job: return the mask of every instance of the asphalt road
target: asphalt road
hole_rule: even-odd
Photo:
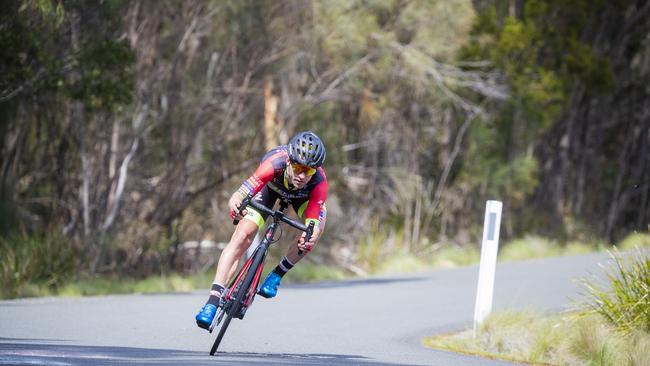
[[[193,293],[115,296],[68,299],[49,298],[0,301],[0,365],[114,365],[119,364],[156,365],[409,365],[513,365],[509,363],[427,349],[420,344],[424,336],[468,328],[472,323],[478,266],[462,268],[406,275],[377,277],[337,282],[281,287],[278,297],[268,300],[258,296],[243,321],[234,318],[216,357],[207,355],[216,334],[211,335],[195,325],[193,317],[207,298],[207,290]],[[494,309],[533,309],[556,313],[572,306],[571,298],[579,299],[581,288],[577,280],[602,271],[597,264],[609,261],[606,253],[499,264],[496,273]]]

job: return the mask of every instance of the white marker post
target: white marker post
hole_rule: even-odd
[[[476,336],[480,323],[490,314],[492,307],[493,293],[497,256],[502,208],[502,202],[498,201],[490,200],[486,202],[482,244],[477,292],[474,316],[474,335]]]

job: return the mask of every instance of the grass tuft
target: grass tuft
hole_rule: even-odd
[[[647,333],[641,332],[635,332],[630,335],[631,342],[630,343],[630,348],[626,360],[627,364],[632,365],[650,365],[650,338]]]
[[[618,342],[612,336],[613,330],[605,325],[600,318],[596,321],[591,317],[583,319],[576,324],[575,331],[568,339],[568,347],[570,354],[591,365],[617,365],[616,361],[617,357],[621,350]]]
[[[583,280],[583,284],[588,290],[586,305],[590,312],[599,314],[608,321],[620,332],[628,334],[638,330],[650,333],[650,258],[641,249],[637,249],[633,255],[624,258],[617,250],[611,251],[610,255],[616,265],[614,270],[606,269],[606,275],[609,282],[609,288],[599,285],[593,280]]]
[[[623,335],[597,314],[558,316],[545,316],[532,311],[506,312],[495,313],[486,319],[475,337],[471,330],[452,334],[425,338],[423,342],[428,347],[449,351],[536,365],[549,365],[644,366],[649,366],[650,355],[647,351],[650,344],[650,334],[643,332],[636,332],[630,335]]]
[[[476,338],[471,330],[445,336],[425,338],[424,343],[428,347],[456,352],[473,354],[491,358],[497,358],[517,362],[538,363],[549,363],[552,359],[551,354],[555,351],[554,344],[560,336],[555,328],[559,317],[545,318],[532,311],[523,312],[506,312],[494,313],[484,321],[479,330]]]

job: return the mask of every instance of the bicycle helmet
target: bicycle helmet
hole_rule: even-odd
[[[323,143],[319,137],[314,133],[310,131],[303,131],[292,137],[288,145],[288,153],[290,160],[313,168],[317,168],[323,165],[326,157],[326,151]]]

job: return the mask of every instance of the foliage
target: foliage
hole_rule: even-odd
[[[146,293],[178,292],[191,291],[197,288],[202,283],[210,280],[202,276],[195,276],[189,277],[176,274],[171,274],[164,276],[152,276],[146,279],[121,278],[116,276],[111,276],[100,278],[81,278],[69,283],[57,290],[54,294],[60,296],[72,297],[83,296],[93,296],[115,294],[123,294]]]
[[[523,154],[512,156],[505,150],[513,146],[505,139],[499,127],[491,123],[481,123],[473,126],[469,133],[468,139],[473,142],[467,147],[462,163],[462,170],[459,174],[458,183],[462,185],[476,197],[475,202],[481,202],[480,197],[489,197],[498,198],[506,203],[510,212],[525,213],[532,210],[527,207],[528,200],[539,184],[539,164],[536,158],[528,154]],[[528,216],[523,215],[504,215],[505,222],[511,222],[517,226],[517,232],[525,232],[535,225],[523,220]]]
[[[9,2],[11,7],[4,12],[1,21],[5,28],[0,37],[0,45],[3,49],[3,74],[7,76],[2,85],[3,93],[12,89],[11,93],[28,94],[62,100],[70,99],[82,101],[88,108],[112,110],[116,107],[130,102],[133,94],[132,73],[128,66],[134,62],[133,53],[125,41],[114,39],[110,33],[120,26],[117,15],[120,10],[119,1],[97,8],[81,2],[56,3],[56,7],[48,1],[25,1],[22,5],[18,2]],[[67,27],[73,27],[74,31],[69,36]]]
[[[548,238],[531,235],[527,235],[522,238],[515,239],[504,243],[499,251],[499,259],[506,261],[533,259],[553,256],[570,255],[592,252],[596,250],[602,250],[603,244],[595,244],[573,241],[566,243],[562,243]]]
[[[618,243],[617,247],[621,250],[631,250],[639,248],[650,248],[650,234],[642,233],[632,233],[627,236],[621,241]]]
[[[591,312],[600,315],[610,323],[619,331],[625,334],[629,334],[635,331],[650,333],[650,258],[646,251],[639,249],[630,257],[615,250],[609,253],[616,266],[615,270],[608,270],[606,274],[611,289],[604,288],[593,281],[586,280],[582,282],[587,290],[587,305]]]
[[[322,265],[307,263],[301,263],[301,265],[296,267],[283,280],[284,283],[309,283],[323,281],[335,281],[342,280],[349,277],[346,273],[336,266],[326,265]],[[272,271],[273,262],[268,262],[268,269]]]
[[[434,267],[445,268],[450,268],[478,263],[480,256],[480,250],[472,246],[466,246],[466,247],[450,245],[446,245],[441,249],[433,254],[433,263]]]
[[[78,259],[78,253],[70,244],[66,238],[57,233],[51,233],[46,236],[42,236],[22,234],[14,234],[8,237],[0,237],[0,298],[10,298],[40,294],[39,292],[33,293],[34,289],[33,285],[41,286],[54,291],[69,281],[76,273],[79,266]]]
[[[285,282],[290,283],[300,283],[344,279],[353,276],[362,276],[376,274],[389,274],[423,271],[438,268],[452,268],[478,263],[480,255],[478,248],[474,246],[459,246],[452,243],[429,245],[423,242],[422,250],[414,255],[401,246],[395,246],[398,242],[396,234],[403,234],[393,232],[386,235],[375,235],[360,245],[352,261],[334,266],[326,264],[316,263],[309,257],[287,275]],[[137,273],[124,273],[119,275],[91,278],[82,274],[78,276],[67,276],[56,288],[27,276],[14,296],[42,296],[51,295],[70,296],[103,295],[107,294],[186,291],[201,288],[212,279],[213,273],[211,267],[194,274],[188,268],[203,266],[210,261],[213,254],[204,253],[201,261],[197,261],[194,253],[187,253],[191,258],[179,255],[175,259],[180,264],[176,264],[177,272],[166,272],[156,256],[159,252],[164,252],[170,243],[168,238],[158,244],[158,248],[148,248],[147,254],[140,257],[139,269],[158,273],[146,278],[136,279]],[[594,249],[592,245],[576,242],[570,242],[563,244],[548,238],[529,236],[505,243],[499,253],[500,261],[525,260],[554,256],[589,252]],[[278,246],[271,249],[264,275],[268,274],[285,253],[285,248]],[[119,255],[127,255],[120,260],[128,262],[137,259],[128,255],[127,247],[119,248]]]
[[[185,292],[204,288],[206,283],[212,281],[214,274],[211,270],[192,275],[183,275],[176,273],[148,277],[144,279],[138,279],[130,277],[112,276],[107,276],[91,278],[84,276],[67,276],[68,280],[63,284],[56,287],[48,286],[46,282],[25,282],[13,291],[5,291],[0,294],[0,298],[43,296],[62,296],[66,297],[95,296],[117,294]],[[328,266],[303,263],[284,278],[283,283],[287,284],[294,283],[306,283],[329,280],[341,280],[348,277],[339,268]],[[264,276],[274,268],[271,261],[265,269]]]
[[[485,175],[475,160],[485,159],[492,170],[511,165],[523,157],[533,161],[536,167],[523,189],[518,191],[500,190],[495,195],[517,214],[504,217],[504,224],[517,233],[534,232],[547,234],[552,231],[554,236],[575,238],[567,222],[578,220],[586,223],[587,229],[613,241],[635,226],[620,227],[615,222],[622,220],[629,224],[636,210],[629,207],[612,209],[611,197],[627,197],[637,191],[642,168],[647,163],[637,163],[633,154],[646,155],[647,144],[636,140],[639,135],[617,136],[616,132],[642,126],[643,122],[631,116],[620,119],[621,113],[617,112],[629,95],[622,91],[640,86],[648,75],[647,71],[633,71],[625,59],[648,46],[636,35],[647,34],[650,23],[638,24],[638,33],[621,26],[639,5],[633,2],[580,1],[576,2],[527,0],[518,2],[492,1],[477,2],[478,15],[471,32],[471,39],[461,50],[460,59],[474,62],[486,60],[504,73],[511,97],[495,106],[482,129],[473,128],[465,160],[463,182],[474,188],[502,184],[502,177]],[[603,165],[621,146],[635,154],[620,153],[621,160]],[[548,213],[545,220],[533,220],[528,208]],[[629,179],[629,190],[617,188],[614,181]],[[588,174],[596,174],[591,185],[583,184]],[[637,230],[646,222],[640,217],[635,224]],[[486,191],[480,190],[471,196],[478,197]],[[621,127],[609,130],[613,122]],[[610,52],[614,48],[627,54]],[[648,216],[643,208],[642,218]]]
[[[525,232],[534,228],[534,223],[515,219],[526,217],[526,205],[539,183],[537,158],[529,153],[540,136],[547,131],[554,119],[558,117],[565,97],[561,76],[538,62],[545,40],[540,24],[525,16],[521,19],[511,16],[501,19],[495,4],[480,12],[472,30],[473,39],[461,50],[460,58],[469,61],[489,60],[505,73],[510,90],[511,97],[499,106],[493,117],[471,128],[467,152],[463,160],[462,182],[482,194],[474,197],[485,196],[486,187],[490,197],[497,197],[504,202],[508,208],[521,214],[504,216],[504,224],[515,227],[517,232]]]

